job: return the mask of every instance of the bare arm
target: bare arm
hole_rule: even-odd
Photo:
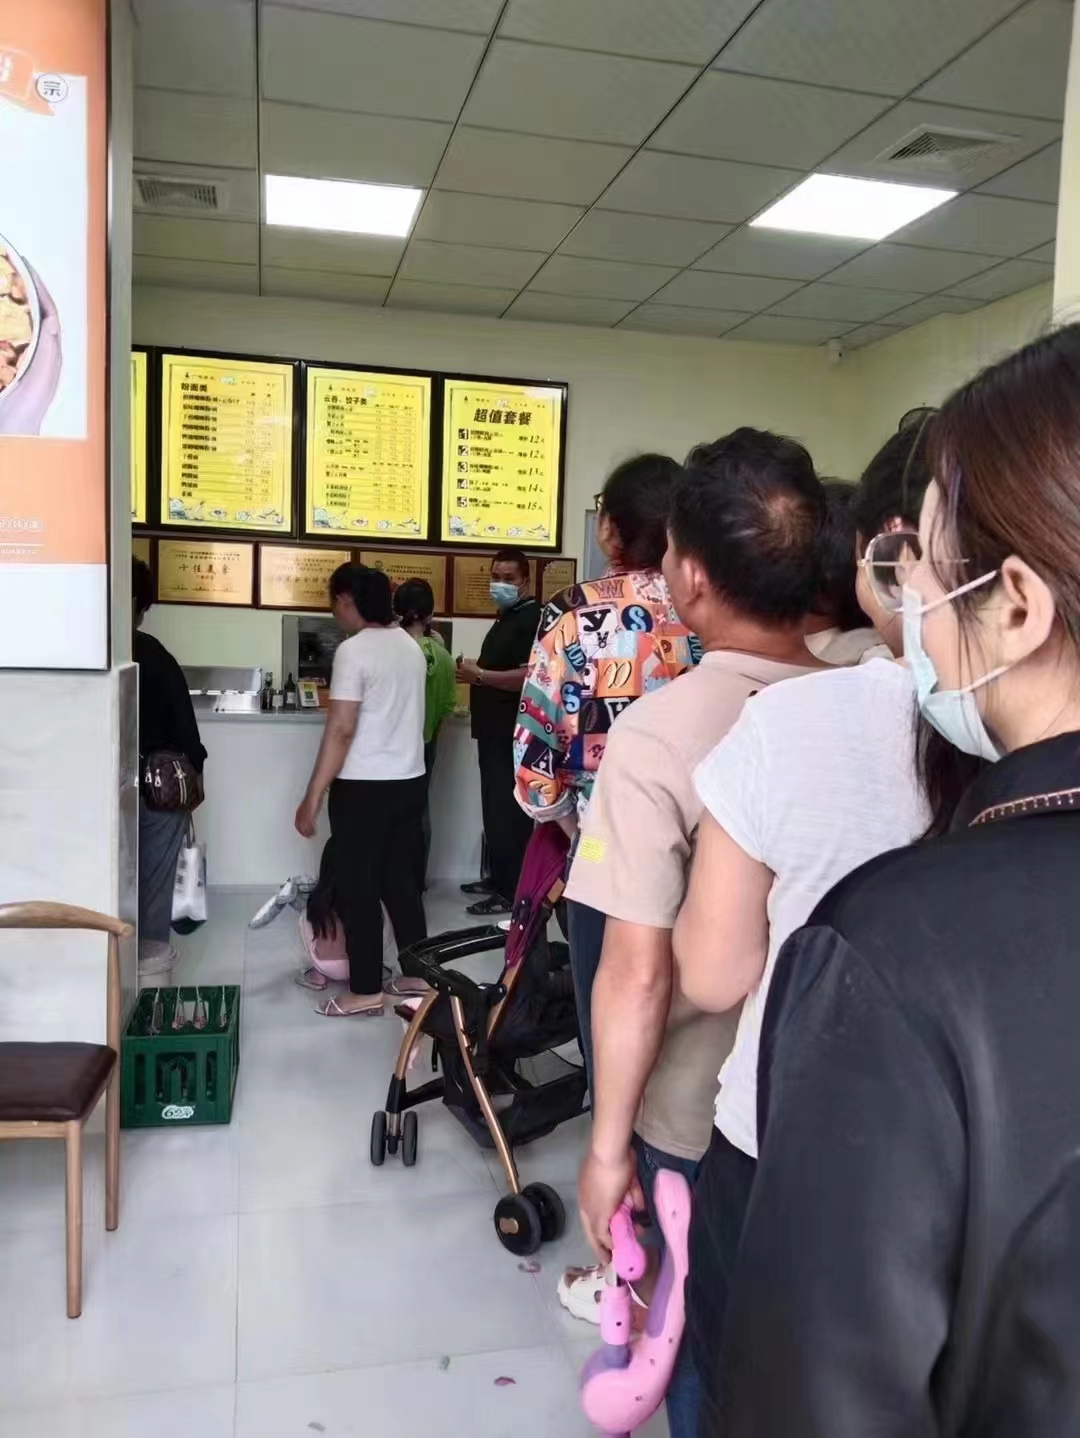
[[[767,902],[774,875],[765,865],[750,857],[706,811],[701,818],[687,893],[675,925],[673,942],[681,989],[695,1006],[707,1012],[724,1012],[734,1007],[756,987],[765,972],[769,940]]]
[[[593,1121],[590,1147],[579,1178],[579,1204],[586,1235],[598,1255],[606,1261],[610,1254],[610,1221],[624,1195],[635,1187],[635,1160],[630,1146],[634,1121],[647,1083],[663,1047],[673,984],[671,931],[607,917],[602,957],[593,987],[592,1014],[594,1057]]]
[[[325,726],[314,768],[303,800],[297,811],[295,825],[298,832],[305,837],[313,837],[323,797],[330,785],[338,776],[343,766],[358,723],[360,702],[331,699]]]

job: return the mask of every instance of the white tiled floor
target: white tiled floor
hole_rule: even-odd
[[[590,1431],[576,1405],[576,1373],[596,1333],[565,1315],[553,1293],[560,1266],[586,1256],[575,1218],[563,1240],[540,1251],[541,1273],[526,1275],[496,1241],[490,1215],[503,1183],[498,1167],[438,1105],[420,1110],[419,1163],[409,1172],[392,1156],[380,1171],[367,1158],[370,1113],[382,1104],[402,1026],[395,1020],[327,1023],[312,1012],[317,997],[292,985],[299,947],[290,914],[258,933],[244,927],[261,895],[216,894],[211,923],[182,944],[182,982],[237,981],[244,985],[241,1076],[230,1127],[124,1133],[121,1228],[110,1236],[103,1229],[101,1139],[88,1139],[84,1313],[73,1323],[63,1315],[63,1151],[58,1143],[0,1145],[0,1430],[6,1438],[189,1438],[345,1438],[461,1438],[581,1438]],[[555,1184],[573,1214],[573,1184],[585,1132],[582,1120],[521,1151],[523,1174]],[[467,923],[456,895],[434,893],[428,906],[431,931]]]

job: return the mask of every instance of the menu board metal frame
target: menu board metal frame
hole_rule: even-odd
[[[438,509],[435,502],[441,468],[443,375],[431,370],[372,364],[345,363],[323,360],[304,360],[300,362],[302,394],[300,407],[302,423],[299,430],[300,486],[300,509],[298,513],[298,535],[303,542],[317,541],[324,546],[340,548],[349,540],[353,549],[427,546],[433,542],[438,526]],[[309,474],[307,470],[308,437],[307,428],[309,374],[310,370],[332,370],[350,373],[395,376],[429,381],[430,387],[430,403],[428,419],[428,471],[426,477],[426,524],[420,534],[399,536],[375,534],[332,532],[307,528]]]
[[[303,463],[306,440],[301,392],[302,361],[277,355],[257,354],[163,345],[154,348],[152,374],[155,402],[152,407],[156,416],[153,498],[154,508],[150,509],[151,477],[148,473],[148,513],[154,513],[153,529],[164,537],[181,536],[198,536],[257,541],[262,538],[290,540],[298,537],[298,506],[302,498]],[[291,447],[289,483],[291,522],[287,528],[279,529],[208,525],[167,521],[162,517],[164,420],[163,415],[163,370],[162,359],[165,354],[183,356],[194,362],[201,360],[283,366],[292,369],[292,414],[289,438]]]
[[[152,458],[154,454],[151,432],[151,417],[155,410],[153,399],[155,383],[155,356],[149,347],[132,343],[131,354],[144,354],[146,362],[143,427],[144,450],[143,459],[144,492],[143,497],[145,518],[141,520],[132,519],[132,529],[141,533],[150,527],[150,516],[158,511],[151,506],[157,498],[152,480]],[[135,458],[134,452],[130,458],[131,471],[134,478]],[[130,400],[134,406],[134,392]]]
[[[557,556],[562,548],[566,473],[566,444],[569,398],[569,384],[565,381],[453,372],[444,372],[439,375],[437,414],[436,418],[438,442],[438,471],[433,493],[431,541],[454,552],[489,551],[503,547],[517,547],[530,554]],[[445,468],[442,452],[445,427],[446,385],[447,380],[485,385],[560,390],[562,395],[560,410],[558,472],[554,534],[552,543],[539,545],[522,539],[503,541],[496,540],[448,539],[442,537],[443,492],[445,480]]]

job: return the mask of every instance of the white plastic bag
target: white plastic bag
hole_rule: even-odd
[[[179,853],[173,894],[172,913],[172,928],[183,934],[190,933],[207,919],[206,875],[206,855],[205,846],[196,842],[192,826]]]

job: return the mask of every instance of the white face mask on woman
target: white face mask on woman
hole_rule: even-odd
[[[923,717],[948,741],[963,752],[995,763],[1001,756],[1001,751],[988,732],[978,707],[975,692],[1007,672],[1013,665],[1003,665],[959,690],[941,690],[934,664],[922,643],[922,616],[968,592],[994,580],[998,571],[993,571],[925,605],[918,591],[905,585],[902,592],[904,656],[916,681],[918,704]]]

